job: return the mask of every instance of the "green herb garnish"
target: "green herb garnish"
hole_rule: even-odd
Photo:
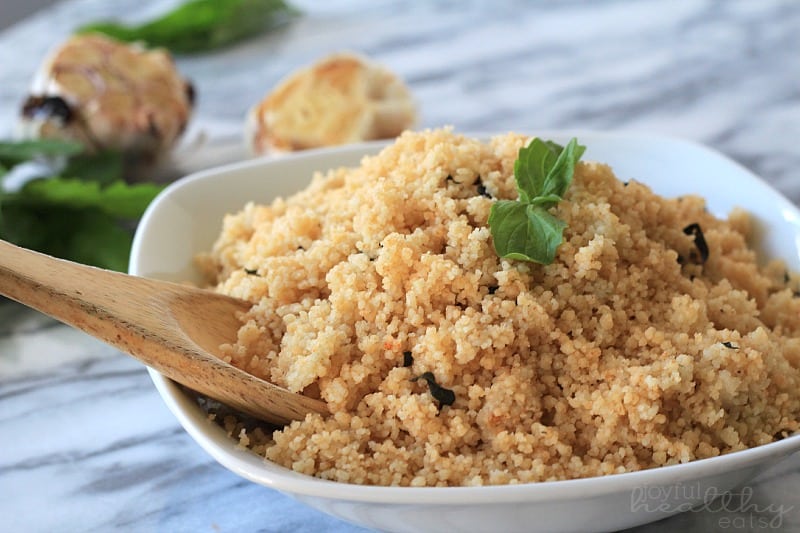
[[[53,140],[34,140],[17,142],[0,142],[0,239],[54,256],[82,263],[120,271],[127,269],[135,224],[146,208],[163,187],[152,183],[128,184],[122,178],[123,167],[121,155],[117,153],[85,154],[80,144]],[[19,169],[32,162],[40,166],[35,175],[20,180]]]
[[[565,223],[551,214],[548,210],[561,201],[571,183],[575,166],[586,149],[573,138],[565,148],[551,141],[542,141],[536,137],[528,146],[521,148],[514,166],[514,171],[519,200],[499,200],[492,205],[488,221],[497,254],[503,258],[549,264],[553,262],[557,248],[562,242]]]
[[[196,53],[221,48],[235,43],[281,25],[300,12],[281,0],[189,0],[161,17],[137,26],[130,26],[111,21],[106,21],[90,24],[79,28],[78,33],[99,32],[124,42],[144,41],[149,47],[164,47],[176,53]]]

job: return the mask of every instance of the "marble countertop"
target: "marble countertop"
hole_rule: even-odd
[[[200,100],[186,145],[204,138],[205,149],[177,155],[182,172],[245,157],[241,133],[244,112],[287,72],[332,51],[358,50],[388,66],[407,80],[420,106],[420,128],[450,124],[462,131],[573,129],[641,131],[679,136],[710,145],[765,178],[796,203],[800,201],[800,3],[794,1],[619,0],[602,2],[452,1],[421,2],[349,0],[295,2],[305,13],[288,27],[221,52],[178,59],[179,68],[195,82]],[[142,365],[97,341],[13,303],[2,302],[0,314],[0,530],[12,532],[93,531],[357,531],[361,530],[311,509],[275,491],[247,482],[217,464],[190,439],[163,405]],[[0,138],[11,135],[17,110],[40,58],[80,23],[128,12],[130,21],[147,18],[175,1],[155,0],[69,0],[0,32]],[[795,456],[742,488],[748,503],[687,513],[631,531],[651,533],[681,529],[687,532],[781,530],[800,532],[800,457]],[[767,521],[759,510],[771,506],[786,510],[779,520]]]

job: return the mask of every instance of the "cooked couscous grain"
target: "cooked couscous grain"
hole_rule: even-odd
[[[638,182],[623,183],[602,163],[579,163],[568,195],[552,211],[568,225],[554,263],[546,266],[497,258],[486,223],[493,200],[517,198],[512,166],[527,137],[511,134],[484,143],[443,130],[403,134],[395,143],[356,167],[317,175],[305,191],[267,206],[251,205],[228,217],[212,252],[201,261],[219,291],[254,302],[234,343],[224,349],[232,364],[287,388],[324,399],[333,413],[327,419],[315,414],[272,433],[225,421],[231,434],[270,460],[303,473],[348,483],[414,486],[486,485],[589,477],[680,463],[767,443],[797,430],[800,400],[800,298],[794,297],[795,281],[777,261],[761,268],[747,243],[750,227],[746,213],[735,210],[726,222],[708,214],[700,197],[661,198]],[[435,395],[436,387],[454,394],[451,406]],[[698,232],[708,249],[698,251]]]

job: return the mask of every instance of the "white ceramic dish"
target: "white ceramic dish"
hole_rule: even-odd
[[[383,530],[403,532],[502,531],[610,531],[651,522],[702,504],[705,498],[728,491],[800,449],[800,436],[794,436],[768,445],[719,457],[663,468],[597,478],[505,486],[450,488],[415,488],[371,487],[328,482],[296,473],[266,461],[237,446],[219,427],[209,422],[190,395],[153,370],[151,376],[164,401],[190,435],[222,465],[249,480],[282,491],[318,509],[354,523]],[[172,184],[149,206],[135,237],[130,266],[131,274],[176,281],[197,280],[191,258],[198,252],[208,250],[220,230],[222,215],[239,210],[247,201],[266,202],[279,195],[287,195],[306,186],[313,172],[343,165],[356,165],[363,155],[379,151],[381,143],[305,152],[273,160],[254,160],[197,173]],[[531,132],[563,143],[575,135],[587,148],[584,159],[608,162],[621,179],[634,179],[648,184],[661,195],[699,194],[707,198],[710,211],[724,217],[733,206],[747,207],[757,221],[760,254],[784,258],[792,269],[800,269],[800,212],[793,204],[741,166],[711,150],[686,141],[645,135],[580,132]]]

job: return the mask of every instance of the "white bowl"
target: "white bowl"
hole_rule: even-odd
[[[208,420],[191,396],[152,369],[151,376],[161,396],[189,434],[218,462],[244,478],[291,495],[313,507],[359,525],[390,531],[404,532],[501,531],[601,531],[616,530],[654,521],[689,509],[744,482],[800,449],[800,435],[748,450],[674,466],[595,478],[491,487],[422,488],[359,486],[322,480],[297,473],[267,461],[238,446],[218,426]],[[150,206],[140,223],[133,245],[130,267],[131,274],[175,281],[198,280],[191,260],[196,253],[209,250],[220,230],[222,215],[237,211],[248,201],[268,202],[278,195],[285,196],[306,186],[314,170],[357,164],[364,154],[376,153],[385,143],[368,144],[304,152],[272,160],[255,160],[196,173],[169,186]],[[609,163],[621,179],[635,179],[652,187],[658,194],[673,196],[690,193],[704,195],[713,214],[724,217],[734,205],[744,207],[755,217],[760,252],[765,257],[783,257],[791,269],[800,270],[800,212],[790,201],[738,164],[709,149],[683,140],[646,135],[581,132],[530,132],[562,143],[575,136],[588,147],[584,159]]]

